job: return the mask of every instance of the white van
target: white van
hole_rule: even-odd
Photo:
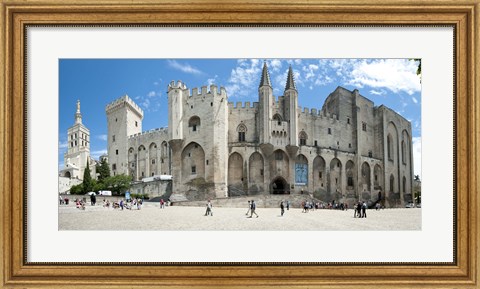
[[[106,191],[107,190],[103,191],[98,191],[98,195],[107,196],[112,196],[112,192],[110,191]]]

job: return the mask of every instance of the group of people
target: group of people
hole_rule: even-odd
[[[164,201],[163,197],[161,200],[160,198],[160,209],[164,209],[166,205],[167,206],[170,206],[171,202],[169,198],[167,201]]]
[[[367,204],[365,201],[361,202],[359,201],[358,203],[354,204],[354,218],[358,217],[361,218],[366,218],[367,216],[366,212],[367,208]]]
[[[76,208],[78,209],[85,210],[85,203],[84,201],[80,199],[76,199],[75,202]]]
[[[138,210],[140,210],[142,206],[143,202],[143,200],[141,199],[134,198],[130,200],[130,204],[128,201],[124,201],[123,199],[120,201],[119,206],[121,210],[126,209],[128,209],[132,210],[135,208]],[[114,208],[115,210],[115,205]]]
[[[122,210],[127,209],[131,209],[129,210],[135,209],[140,210],[142,206],[143,202],[143,200],[139,198],[134,198],[130,200],[130,203],[122,198],[120,201],[115,201],[111,204],[109,200],[104,199],[103,202],[103,207],[106,208],[110,208],[111,205],[113,209],[118,209]]]
[[[68,197],[62,198],[62,196],[59,196],[59,205],[67,205],[69,204],[69,200]]]

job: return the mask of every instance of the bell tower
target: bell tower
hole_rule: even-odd
[[[68,147],[67,151],[64,155],[64,163],[67,168],[71,168],[70,173],[70,177],[74,178],[83,179],[84,171],[90,158],[90,140],[89,129],[83,125],[82,120],[82,116],[80,108],[80,100],[77,100],[76,107],[76,111],[74,115],[75,122],[68,130],[67,134],[68,140]]]

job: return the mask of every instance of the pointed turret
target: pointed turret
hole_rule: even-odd
[[[284,107],[284,111],[285,121],[286,119],[289,123],[290,146],[298,146],[298,140],[297,136],[298,130],[298,121],[297,117],[298,105],[298,91],[297,91],[294,79],[292,67],[290,65],[289,69],[285,88],[284,95],[285,104]]]
[[[257,134],[258,134],[260,143],[270,143],[271,129],[271,121],[273,114],[273,108],[276,104],[275,102],[275,98],[273,95],[273,90],[270,79],[266,62],[264,64],[260,83],[258,91],[259,95],[259,106],[258,110],[259,118],[259,124]]]
[[[286,91],[290,89],[298,90],[296,88],[296,87],[294,79],[293,72],[291,65],[290,65],[289,69],[286,83],[285,90]]]
[[[264,64],[261,79],[259,87],[266,86],[267,86],[271,87],[271,83],[266,62],[264,62]]]

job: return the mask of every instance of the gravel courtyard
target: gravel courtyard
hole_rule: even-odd
[[[200,230],[221,231],[253,231],[257,230],[270,231],[296,230],[301,231],[329,231],[333,230],[348,231],[392,231],[421,230],[422,222],[421,208],[373,210],[367,210],[367,218],[353,218],[353,210],[344,211],[338,210],[318,210],[302,213],[301,209],[296,209],[285,210],[284,216],[280,216],[280,208],[257,208],[258,217],[249,218],[245,215],[247,208],[223,208],[213,206],[213,216],[205,216],[205,207],[194,207],[172,206],[160,209],[159,204],[145,203],[141,210],[125,210],[105,208],[100,204],[93,206],[87,204],[85,210],[78,209],[73,205],[59,205],[59,230],[108,230],[112,231],[125,230],[144,230],[148,231],[165,230],[175,230],[196,231]]]

